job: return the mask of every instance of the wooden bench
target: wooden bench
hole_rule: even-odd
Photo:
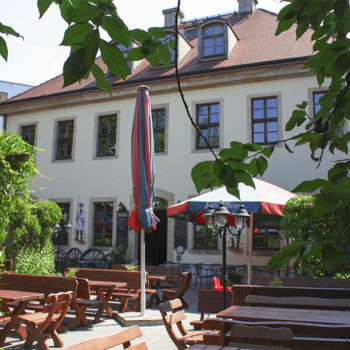
[[[210,314],[216,314],[224,309],[223,304],[223,291],[221,291],[210,289],[200,289],[198,295],[198,300],[197,311],[201,313],[200,320],[191,321],[191,325],[197,330],[202,329],[204,319]],[[232,294],[231,290],[226,292],[227,307],[232,305]]]
[[[238,325],[263,327],[274,328],[278,328],[282,327],[290,329],[293,333],[293,337],[292,348],[303,349],[349,349],[350,343],[350,324],[342,324],[336,325],[313,323],[290,322],[278,321],[260,322],[254,321],[254,322],[225,319],[215,318],[209,318],[203,321],[203,329],[210,330],[218,330],[219,334],[211,333],[204,333],[204,344],[226,346],[230,341],[230,333],[233,326]]]
[[[181,274],[181,270],[179,266],[155,266],[151,265],[153,266],[147,266],[145,267],[146,273],[147,271],[149,275],[157,275],[166,276],[167,280],[161,283],[160,287],[163,288],[172,288],[178,286]],[[113,264],[111,268],[115,270],[126,270],[125,265],[119,264]]]
[[[115,334],[99,337],[93,338],[71,346],[65,349],[68,350],[102,350],[109,349],[118,345],[123,345],[123,349],[147,350],[148,348],[145,342],[139,343],[132,346],[131,341],[142,336],[141,329],[135,325],[130,327]]]
[[[337,309],[341,310],[350,309],[350,299],[332,299],[326,298],[306,297],[302,296],[294,297],[275,297],[259,295],[247,295],[245,299],[245,304],[249,305],[268,306],[282,307],[303,308],[326,309]]]
[[[249,285],[232,285],[232,305],[248,305],[245,301],[246,295],[258,295],[272,297],[308,297],[315,298],[338,299],[350,299],[350,289],[344,288],[335,288],[313,287],[300,287],[272,286]]]
[[[140,296],[141,290],[140,291],[141,281],[141,272],[137,271],[114,270],[112,269],[108,270],[102,269],[91,269],[77,268],[76,277],[82,278],[86,278],[90,280],[102,281],[111,282],[123,282],[127,283],[127,288],[116,288],[113,293],[113,297],[120,299],[121,305],[119,311],[120,312],[130,311],[129,304],[129,299],[136,299],[136,303],[133,310],[139,310],[141,300]],[[156,289],[149,288],[148,274],[146,274],[146,287],[145,292],[152,295],[157,293]]]

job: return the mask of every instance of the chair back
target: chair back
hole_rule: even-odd
[[[141,330],[138,326],[134,325],[118,333],[107,336],[99,337],[83,341],[83,342],[71,346],[65,349],[68,350],[102,350],[109,349],[118,345],[123,345],[123,349],[134,350],[149,350],[145,342],[140,343],[133,345],[131,345],[130,341],[143,336]]]
[[[164,324],[169,335],[172,340],[177,347],[181,346],[182,343],[179,340],[175,330],[173,326],[176,324],[182,336],[184,336],[188,333],[185,329],[182,323],[186,318],[186,312],[182,309],[183,305],[180,299],[177,298],[164,303],[159,304],[159,308],[161,313]]]
[[[51,328],[56,329],[60,326],[66,315],[70,306],[71,301],[73,297],[73,292],[71,291],[69,292],[62,292],[48,295],[45,305],[43,308],[43,312],[47,312],[48,316],[47,320],[54,320],[53,322],[54,326],[51,325]],[[54,314],[57,316],[53,319]]]
[[[239,324],[235,324],[231,329],[230,336],[230,343],[233,342],[229,345],[247,344],[252,345],[259,345],[259,349],[264,349],[260,346],[265,346],[269,349],[291,349],[292,344],[293,340],[293,332],[289,328],[283,327],[277,328],[273,328],[262,326],[248,326]]]

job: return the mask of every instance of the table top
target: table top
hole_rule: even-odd
[[[22,291],[12,290],[0,289],[0,298],[4,303],[14,301],[19,302],[23,301],[36,300],[41,300],[45,298],[45,297],[44,293],[32,292]]]
[[[169,277],[170,276],[158,275],[149,275],[149,280],[152,281],[164,281],[168,279]]]
[[[88,280],[90,287],[95,288],[127,288],[127,283],[125,282],[120,282],[102,281],[92,280]]]
[[[350,324],[350,312],[348,311],[309,309],[280,308],[274,307],[244,306],[232,306],[217,314],[217,317],[247,321],[286,321],[318,323],[335,324]]]

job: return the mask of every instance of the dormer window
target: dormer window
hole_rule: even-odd
[[[203,39],[203,57],[207,57],[220,55],[224,55],[224,30],[223,25],[219,24],[212,24],[214,25],[209,25],[203,28],[202,41]]]
[[[198,52],[200,60],[226,59],[238,40],[238,38],[234,32],[232,28],[226,20],[216,18],[208,20],[201,24],[198,31]]]

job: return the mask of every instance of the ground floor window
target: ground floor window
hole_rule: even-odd
[[[68,202],[57,202],[58,205],[61,209],[63,217],[61,222],[59,223],[65,225],[69,222],[70,222],[70,203]],[[68,245],[68,232],[66,232],[67,230],[65,232],[61,234],[60,240],[60,244]],[[58,244],[58,236],[57,238],[54,234],[53,237],[53,242],[54,244]]]
[[[218,245],[218,235],[207,227],[206,225],[199,225],[195,224],[194,227],[194,249],[217,249]]]
[[[259,226],[254,228],[253,243],[253,250],[278,250],[280,246],[280,239],[279,228],[275,226],[262,225],[264,224],[262,223],[261,222]]]
[[[112,246],[113,220],[113,202],[94,202],[94,232],[93,237],[94,235],[94,246]]]

